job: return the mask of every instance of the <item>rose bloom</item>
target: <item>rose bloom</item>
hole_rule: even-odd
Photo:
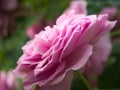
[[[11,71],[10,71],[7,73],[3,71],[1,71],[0,74],[0,90],[16,90],[17,86],[18,86],[16,80],[16,79]]]
[[[40,87],[50,86],[58,84],[62,81],[68,72],[72,70],[77,70],[83,67],[86,63],[93,52],[93,47],[96,43],[100,37],[101,37],[110,31],[114,26],[116,22],[114,22],[108,21],[108,16],[106,15],[98,15],[100,16],[92,15],[87,15],[89,16],[79,14],[75,14],[74,10],[66,14],[64,14],[57,19],[56,24],[52,28],[50,27],[49,26],[45,28],[45,30],[36,35],[34,39],[30,41],[22,48],[23,50],[23,54],[20,58],[18,62],[18,66],[16,68],[14,72],[15,72],[16,76],[24,77],[24,86],[25,90],[30,90],[31,87],[36,84]]]

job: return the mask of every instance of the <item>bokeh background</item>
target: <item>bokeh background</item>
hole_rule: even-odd
[[[48,25],[53,26],[51,25],[55,24],[55,20],[62,14],[64,10],[68,7],[71,0],[0,0],[0,71],[4,71],[3,70],[7,71],[11,70],[15,68],[17,64],[16,63],[22,53],[22,49],[21,48],[30,38],[27,33],[29,32],[27,30],[32,26],[34,26],[34,28],[41,28],[41,30],[44,29],[45,26]],[[118,20],[118,23],[116,27],[111,32],[112,44],[113,48],[110,56],[109,59],[105,65],[105,68],[102,74],[99,76],[98,85],[99,90],[120,90],[120,0],[86,0],[88,4],[87,11],[88,9],[88,14],[96,14],[100,13],[102,9],[113,6],[117,8],[118,9],[117,16],[118,18],[113,17],[112,19],[117,20]],[[80,80],[79,80],[77,75],[76,74],[72,84],[72,90],[85,90],[83,85]],[[19,85],[20,83],[18,90],[22,90],[22,79],[18,79]]]

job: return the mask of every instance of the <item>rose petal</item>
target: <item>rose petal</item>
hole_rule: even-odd
[[[34,90],[70,90],[71,89],[71,85],[72,81],[73,73],[71,70],[70,73],[69,71],[63,81],[53,86],[48,86],[38,87]]]

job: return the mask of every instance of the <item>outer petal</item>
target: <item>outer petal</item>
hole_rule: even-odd
[[[85,67],[85,74],[86,74],[91,85],[91,86],[96,87],[96,82],[97,84],[96,79],[98,76],[99,75],[102,73],[104,66],[104,64],[108,57],[110,53],[112,47],[111,46],[110,38],[109,34],[110,33],[106,34],[98,40],[94,46],[93,50],[93,54],[92,55],[88,61]]]
[[[95,18],[91,21],[93,21],[89,27],[87,29],[85,33],[82,34],[84,35],[82,35],[80,40],[79,41],[80,45],[85,43],[89,43],[94,44],[92,43],[96,42],[96,40],[100,38],[100,37],[106,33],[107,33],[115,26],[116,22],[116,21],[111,22],[106,19],[108,19],[108,15],[99,15],[97,19],[96,16],[97,15],[92,15],[88,16],[92,19],[93,18]]]
[[[51,69],[45,72],[46,73],[39,74],[39,75],[35,77],[35,75],[34,74],[30,74],[28,78],[27,76],[25,79],[24,85],[25,85],[24,89],[27,90],[28,90],[33,86],[31,85],[38,84],[40,87],[47,84],[50,80],[56,76],[56,74],[57,74],[63,70],[65,66],[64,62],[63,64],[59,65],[58,69],[56,65],[56,70],[52,69],[51,71]],[[55,68],[54,66],[53,68]],[[51,74],[52,72],[52,76]],[[53,72],[53,70],[54,70],[54,71]],[[46,79],[45,80],[45,78],[46,78]]]
[[[77,70],[85,65],[88,60],[89,57],[91,56],[93,48],[92,45],[87,44],[89,45],[84,45],[79,49],[80,48],[76,48],[76,50],[71,53],[71,55],[66,58],[67,64],[69,65],[65,65],[68,67],[72,69],[73,70]]]
[[[52,86],[48,86],[38,87],[34,90],[70,90],[71,88],[71,84],[72,82],[73,72],[71,71],[67,73],[66,76],[63,81],[55,85]]]
[[[90,59],[87,64],[88,67],[86,68],[89,73],[90,75],[90,73],[94,74],[98,74],[97,75],[101,73],[103,69],[103,65],[107,59],[110,53],[112,47],[111,46],[110,38],[109,34],[107,34],[105,35],[98,40],[98,41],[94,46],[93,53],[91,57],[90,58]],[[98,68],[95,68],[96,67]]]

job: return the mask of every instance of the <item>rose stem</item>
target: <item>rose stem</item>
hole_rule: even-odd
[[[85,78],[79,71],[75,71],[76,73],[79,77],[82,82],[86,87],[87,90],[92,90],[88,82]]]

